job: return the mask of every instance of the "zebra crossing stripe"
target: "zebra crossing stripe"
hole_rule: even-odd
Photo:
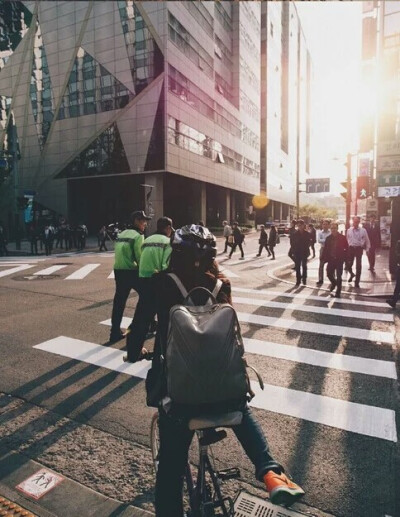
[[[239,275],[231,271],[230,270],[223,267],[219,267],[220,271],[228,278],[239,278]]]
[[[54,265],[39,271],[39,272],[34,273],[34,275],[38,275],[45,276],[50,275],[66,267],[66,265]]]
[[[393,322],[394,318],[393,314],[385,313],[374,313],[372,312],[338,309],[330,307],[325,307],[305,305],[293,303],[277,302],[273,301],[250,298],[235,297],[233,301],[237,304],[254,305],[262,307],[283,309],[286,310],[293,310],[316,313],[317,314],[323,314],[329,316],[336,316],[353,318],[357,318],[365,320],[382,321]]]
[[[396,366],[394,362],[388,361],[370,359],[366,358],[326,352],[266,341],[244,338],[245,351],[248,353],[277,358],[320,367],[370,375],[392,379],[397,379]]]
[[[32,267],[35,265],[33,264],[21,264],[17,266],[0,272],[0,277],[3,277],[14,274]]]
[[[306,332],[310,332],[324,335],[345,337],[346,338],[361,339],[376,342],[382,342],[394,344],[394,334],[391,332],[378,331],[363,329],[356,327],[346,327],[314,323],[306,321],[292,320],[279,317],[275,317],[261,316],[247,313],[237,312],[238,319],[242,323],[249,323],[262,326],[271,326],[277,328],[282,328]],[[128,328],[132,320],[126,317],[122,317],[121,328]],[[111,319],[106,320],[99,323],[111,327]]]
[[[376,342],[382,342],[394,344],[394,332],[379,331],[357,328],[359,327],[348,327],[324,324],[298,320],[292,320],[279,317],[260,316],[258,315],[238,312],[237,315],[240,322],[248,323],[263,326],[271,326],[277,328],[282,328],[304,332],[310,332],[322,335],[336,336],[348,338],[359,339]]]
[[[297,299],[304,299],[316,301],[327,301],[334,304],[345,304],[370,307],[378,307],[388,309],[388,307],[386,303],[372,301],[364,301],[352,298],[332,298],[323,290],[320,296],[300,293],[293,293],[285,291],[276,291],[265,289],[257,289],[234,287],[231,289],[234,292],[268,296],[285,297]]]
[[[355,403],[291,389],[268,385],[261,391],[258,386],[253,383],[252,387],[256,394],[251,403],[253,407],[278,413],[360,434],[396,442],[397,438],[394,411],[388,409]],[[142,361],[132,364],[123,362],[124,352],[117,349],[63,336],[55,338],[34,346],[33,348],[109,369],[142,379],[146,378],[147,372],[150,367],[150,362]]]
[[[395,417],[395,412],[388,409],[356,403],[315,394],[276,386],[266,385],[262,392],[257,383],[252,382],[252,388],[256,395],[249,405],[253,407],[278,413],[359,434],[391,441],[397,443],[397,437]]]
[[[134,363],[123,363],[123,356],[125,352],[111,347],[107,347],[89,342],[63,336],[49,340],[34,346],[33,348],[49,352],[73,359],[137,377],[145,379],[151,363],[146,361]]]
[[[101,264],[89,264],[82,267],[72,274],[65,278],[65,280],[73,280],[82,279],[84,278],[100,265]]]
[[[113,279],[115,278],[114,271],[113,269],[107,278],[109,279]]]

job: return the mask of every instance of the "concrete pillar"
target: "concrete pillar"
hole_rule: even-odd
[[[280,213],[279,211],[280,215],[279,220],[282,221],[283,219],[283,203],[280,202],[279,204],[280,206]]]
[[[164,177],[164,173],[150,173],[145,175],[145,185],[153,185],[153,188],[149,197],[147,197],[150,191],[150,187],[145,187],[145,210],[152,218],[148,225],[148,235],[156,230],[156,221],[161,217],[170,215],[168,214],[164,214],[164,195],[163,191]]]
[[[231,191],[228,189],[226,189],[225,194],[226,199],[225,208],[225,214],[224,219],[226,219],[229,223],[231,220]]]
[[[206,200],[207,202],[206,183],[201,181],[200,186],[200,220],[202,220],[207,226],[207,220],[206,222],[207,216],[207,207]],[[198,222],[197,220],[196,223]]]

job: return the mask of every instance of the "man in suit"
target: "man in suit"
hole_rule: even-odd
[[[373,274],[375,271],[375,263],[376,251],[381,245],[381,235],[379,225],[376,221],[376,215],[371,215],[368,223],[366,223],[365,228],[367,232],[370,242],[370,247],[369,251],[367,255],[369,263],[369,269]]]
[[[325,243],[323,248],[321,257],[323,262],[327,262],[327,275],[331,283],[330,290],[332,292],[336,288],[335,298],[339,298],[341,294],[342,282],[343,266],[347,256],[348,244],[346,237],[338,232],[338,223],[334,221],[331,225],[331,234],[326,237]]]
[[[43,234],[43,240],[45,247],[45,254],[47,255],[51,255],[52,253],[53,244],[54,236],[54,231],[51,225],[46,225]]]
[[[293,260],[295,261],[296,277],[296,287],[300,286],[300,281],[302,281],[303,285],[306,285],[307,275],[307,260],[310,254],[311,236],[305,229],[305,222],[301,219],[297,221],[297,231],[294,232],[291,242],[291,252],[293,256]]]

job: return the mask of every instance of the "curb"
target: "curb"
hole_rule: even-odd
[[[39,517],[70,517],[76,515],[84,517],[154,517],[153,513],[129,505],[103,495],[75,481],[64,476],[62,481],[38,501],[19,491],[15,487],[38,471],[43,468],[54,471],[14,450],[0,448],[0,494],[10,500],[25,508]]]

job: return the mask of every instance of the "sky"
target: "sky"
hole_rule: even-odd
[[[331,192],[336,193],[341,190],[339,183],[345,179],[346,170],[343,164],[348,152],[355,152],[358,148],[358,118],[360,110],[361,32],[362,2],[336,1],[326,2],[296,2],[296,6],[313,63],[312,106],[312,148],[311,177],[331,177]]]

